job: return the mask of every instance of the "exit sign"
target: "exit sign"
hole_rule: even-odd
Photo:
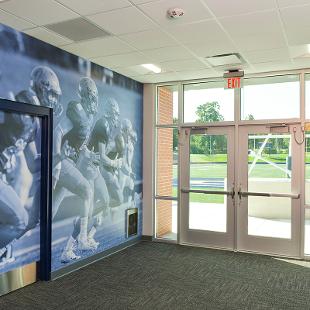
[[[242,86],[243,79],[240,77],[227,77],[229,78],[225,78],[225,83],[224,88],[226,89],[230,89],[241,88]]]

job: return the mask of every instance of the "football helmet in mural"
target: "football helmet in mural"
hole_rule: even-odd
[[[78,92],[81,100],[81,104],[88,114],[96,114],[98,111],[98,92],[97,87],[94,81],[91,79],[87,77],[83,77],[80,81],[79,83],[79,87]]]
[[[113,127],[117,127],[119,123],[120,110],[117,101],[113,98],[108,98],[105,107],[105,116],[108,121]]]
[[[58,116],[62,113],[63,109],[61,104],[59,102],[59,98],[62,93],[57,75],[55,73],[51,68],[44,66],[37,66],[32,70],[31,75],[30,85],[32,89],[36,94],[39,100],[41,105],[53,108],[54,115]]]

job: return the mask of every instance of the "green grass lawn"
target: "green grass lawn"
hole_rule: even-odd
[[[211,156],[192,154],[191,157],[190,174],[191,178],[223,178],[227,177],[227,165],[219,162],[225,162],[226,158],[226,155],[219,154]],[[287,178],[285,172],[272,166],[268,164],[256,164],[249,177],[258,178]],[[224,199],[223,195],[207,195],[203,194],[191,193],[190,198],[192,202],[219,203],[223,203]],[[270,160],[278,163],[281,162],[281,164],[276,164],[283,168],[287,167],[286,166],[285,161],[285,154],[275,154],[269,157]],[[306,179],[310,179],[310,165],[306,165]],[[177,179],[177,167],[175,164],[173,167],[173,177]],[[175,186],[172,190],[172,196],[177,197],[177,189]],[[306,160],[310,163],[310,153]],[[207,189],[205,188],[194,188],[197,189]],[[210,190],[217,190],[215,189],[207,188]]]
[[[191,154],[190,158],[192,163],[215,162],[226,162],[227,160],[227,155],[225,154],[203,155],[205,154]],[[286,161],[287,154],[263,154],[263,157],[272,162],[278,162],[285,163]],[[309,164],[310,162],[310,153],[306,155],[306,160]],[[249,161],[251,161],[255,158],[253,156],[249,156]],[[259,162],[261,161],[260,159]]]
[[[191,193],[190,194],[190,202],[209,203],[220,203],[218,204],[224,203],[224,197],[223,195],[209,194]],[[218,190],[220,189],[212,188],[208,188],[207,190]],[[200,189],[205,190],[207,189],[204,188],[194,188],[198,190]]]
[[[191,164],[190,169],[190,174],[191,178],[223,178],[227,177],[227,165],[223,164],[206,163],[204,164]],[[286,178],[286,173],[270,165],[266,164],[257,164],[252,171],[250,177],[267,178]],[[173,168],[173,174],[176,179],[177,176],[177,168],[175,165]],[[310,177],[310,167],[307,166],[307,173]],[[279,166],[285,169],[285,164],[281,164]]]

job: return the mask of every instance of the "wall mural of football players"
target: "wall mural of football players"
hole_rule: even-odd
[[[0,272],[7,271],[10,265],[18,266],[18,262],[15,263],[14,248],[21,252],[20,244],[26,232],[39,244],[39,226],[40,186],[40,174],[41,166],[40,157],[41,149],[40,142],[41,136],[39,119],[28,115],[2,112],[0,124]],[[21,253],[22,259],[28,262],[39,259],[39,248],[38,248],[29,256],[28,252]]]
[[[126,209],[136,207],[139,211],[139,236],[142,231],[142,206],[141,202],[142,182],[142,84],[71,54],[5,26],[1,24],[0,33],[0,97],[30,104],[47,106],[53,108],[54,121],[53,128],[53,185],[52,270],[56,271],[77,261],[104,251],[127,241],[126,236]],[[4,143],[0,150],[0,192],[10,193],[10,200],[1,195],[0,202],[0,273],[2,272],[1,263],[7,264],[10,258],[22,261],[20,254],[26,249],[13,250],[22,238],[29,248],[37,242],[30,233],[24,233],[37,229],[39,210],[34,208],[41,192],[36,190],[40,180],[36,164],[40,156],[39,140],[40,124],[34,119],[24,120],[16,120],[24,126],[21,132],[14,132],[15,138]],[[9,179],[13,165],[15,170],[26,170],[25,177]],[[12,210],[12,218],[3,221],[2,213],[7,215]],[[19,68],[18,75],[13,68]],[[25,132],[30,132],[29,136],[25,137]],[[9,162],[20,163],[15,166]]]

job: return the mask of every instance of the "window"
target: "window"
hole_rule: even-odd
[[[241,119],[245,120],[279,119],[300,118],[300,90],[299,75],[288,75],[286,76],[278,76],[263,78],[244,79],[244,88],[241,91]]]
[[[224,81],[220,82],[213,82],[193,84],[184,85],[184,122],[189,123],[193,122],[204,123],[222,121],[234,121],[234,90],[230,89],[223,89]]]

